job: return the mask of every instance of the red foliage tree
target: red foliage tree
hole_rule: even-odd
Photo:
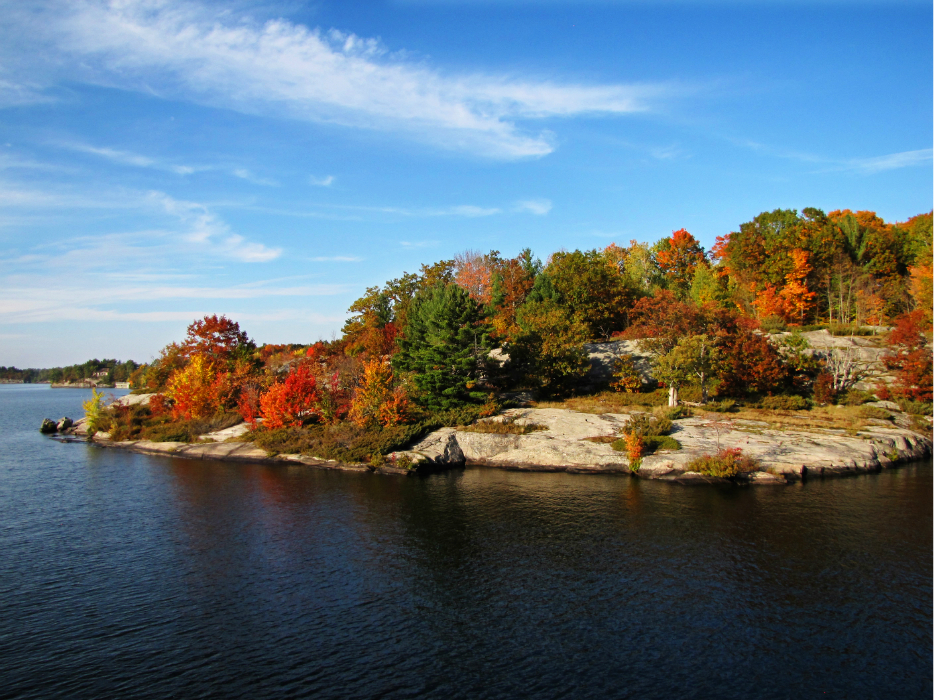
[[[259,400],[264,419],[264,426],[271,429],[286,427],[300,427],[304,422],[313,420],[319,417],[317,406],[320,396],[316,380],[307,364],[303,363],[292,368],[284,382],[274,384]]]
[[[195,355],[203,355],[209,358],[226,360],[238,347],[252,345],[246,333],[240,329],[239,324],[229,319],[223,315],[219,316],[215,314],[193,322],[187,329],[187,335],[181,346],[183,354],[187,357],[191,357]]]
[[[891,333],[888,340],[890,351],[883,359],[888,368],[897,371],[894,385],[883,388],[886,393],[891,392],[898,396],[919,400],[931,401],[934,394],[932,387],[934,383],[934,364],[924,331],[927,327],[927,314],[921,309],[899,316],[896,320],[896,327]]]
[[[741,396],[748,393],[759,393],[770,394],[781,390],[789,381],[789,372],[778,351],[767,339],[748,330],[740,330],[731,336],[728,342],[721,345],[721,363],[720,384],[717,389],[718,395],[733,396]]]

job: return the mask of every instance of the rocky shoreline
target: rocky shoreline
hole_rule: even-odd
[[[752,484],[786,484],[808,479],[876,472],[932,456],[932,439],[889,420],[871,420],[858,433],[826,429],[774,430],[762,421],[699,417],[676,420],[671,434],[681,445],[681,450],[666,450],[644,457],[638,470],[632,473],[625,453],[615,451],[610,444],[630,417],[625,414],[587,414],[565,409],[513,409],[505,413],[517,426],[536,424],[546,428],[526,434],[484,433],[452,428],[438,429],[404,451],[391,453],[383,466],[339,462],[295,454],[272,455],[250,443],[238,439],[248,428],[243,424],[203,436],[200,443],[134,441],[115,442],[101,432],[88,439],[83,419],[64,429],[62,441],[87,441],[96,445],[142,453],[185,458],[272,464],[299,464],[313,468],[403,475],[428,473],[468,465],[478,465],[509,470],[606,474],[625,473],[648,479],[680,482],[721,483],[729,480],[692,472],[687,465],[696,457],[735,447],[759,461],[760,468],[731,481]],[[134,404],[141,397],[124,397]]]

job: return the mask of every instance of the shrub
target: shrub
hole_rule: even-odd
[[[866,391],[851,388],[842,393],[837,399],[837,403],[850,406],[858,406],[875,400],[875,396],[871,393]]]
[[[785,321],[779,316],[770,316],[760,321],[760,326],[761,330],[767,333],[777,333],[785,331],[787,327]]]
[[[613,366],[613,379],[609,386],[616,391],[622,391],[628,393],[638,392],[642,387],[642,380],[641,375],[638,370],[632,357],[628,355],[623,355],[615,359]]]
[[[885,410],[879,407],[869,406],[861,406],[859,409],[859,415],[864,418],[888,420],[893,420],[892,414]]]
[[[871,336],[876,335],[876,331],[871,328],[848,326],[843,326],[832,325],[828,329],[832,336]]]
[[[629,462],[630,471],[637,471],[641,465],[641,459],[645,450],[645,444],[642,436],[634,432],[627,433],[623,441]]]
[[[351,422],[344,422],[331,425],[311,425],[304,428],[286,427],[270,429],[264,426],[250,434],[248,438],[261,448],[271,453],[300,453],[322,459],[332,459],[344,462],[367,463],[376,453],[384,455],[402,449],[440,427],[452,427],[471,423],[478,418],[481,408],[477,406],[467,406],[424,416],[417,423],[389,426],[371,425],[364,428]]]
[[[727,478],[732,478],[744,473],[755,471],[759,465],[756,459],[743,455],[739,448],[729,448],[721,451],[715,455],[706,454],[691,461],[688,465],[689,469],[708,476]]]
[[[648,436],[643,439],[645,445],[646,453],[653,453],[659,450],[681,450],[681,444],[675,439],[668,435],[661,435],[659,436]]]
[[[165,394],[172,402],[171,411],[173,418],[188,420],[212,415],[218,408],[218,374],[212,361],[204,355],[195,354],[183,368],[175,371],[170,377]]]
[[[670,421],[690,417],[692,414],[690,408],[686,406],[680,405],[674,407],[664,406],[655,408],[653,414],[661,418],[666,418]]]
[[[625,435],[634,434],[643,437],[663,435],[667,435],[673,427],[671,419],[663,416],[657,416],[650,414],[641,413],[630,416],[629,421],[623,426],[622,431]]]
[[[520,424],[516,422],[519,417],[518,415],[503,416],[502,421],[490,420],[483,420],[468,426],[459,426],[458,430],[469,432],[492,434],[508,434],[523,435],[538,431],[548,430],[548,426],[536,423]]]
[[[728,413],[736,410],[736,401],[731,399],[724,399],[716,402],[710,402],[702,407],[706,410],[719,413]]]
[[[821,405],[831,404],[835,401],[837,393],[834,387],[834,381],[833,376],[826,372],[822,372],[816,377],[813,387],[813,395],[815,402]]]
[[[85,415],[89,435],[93,435],[96,431],[100,429],[103,394],[94,388],[90,399],[82,403]]]
[[[796,395],[781,395],[777,396],[766,396],[756,405],[760,408],[771,410],[805,410],[811,407],[810,403],[806,398]]]
[[[920,401],[904,398],[900,398],[895,401],[905,413],[919,416],[932,414],[932,405],[930,402]]]

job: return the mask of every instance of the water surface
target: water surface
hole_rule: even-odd
[[[476,468],[420,478],[315,471],[304,467],[227,464],[155,457],[53,441],[37,433],[42,417],[78,416],[88,391],[0,385],[0,693],[17,698],[177,697],[508,698],[674,698],[930,697],[932,688],[932,482],[929,462],[879,474],[777,487],[689,487],[609,475],[527,474]]]

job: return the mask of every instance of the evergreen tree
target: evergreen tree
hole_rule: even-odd
[[[441,282],[418,293],[412,303],[403,333],[398,341],[399,351],[392,360],[397,369],[414,372],[414,381],[421,394],[418,401],[430,409],[443,410],[458,407],[470,402],[484,400],[486,395],[479,391],[472,391],[478,380],[481,360],[490,350],[489,327],[485,324],[482,308],[464,289],[453,283]]]

